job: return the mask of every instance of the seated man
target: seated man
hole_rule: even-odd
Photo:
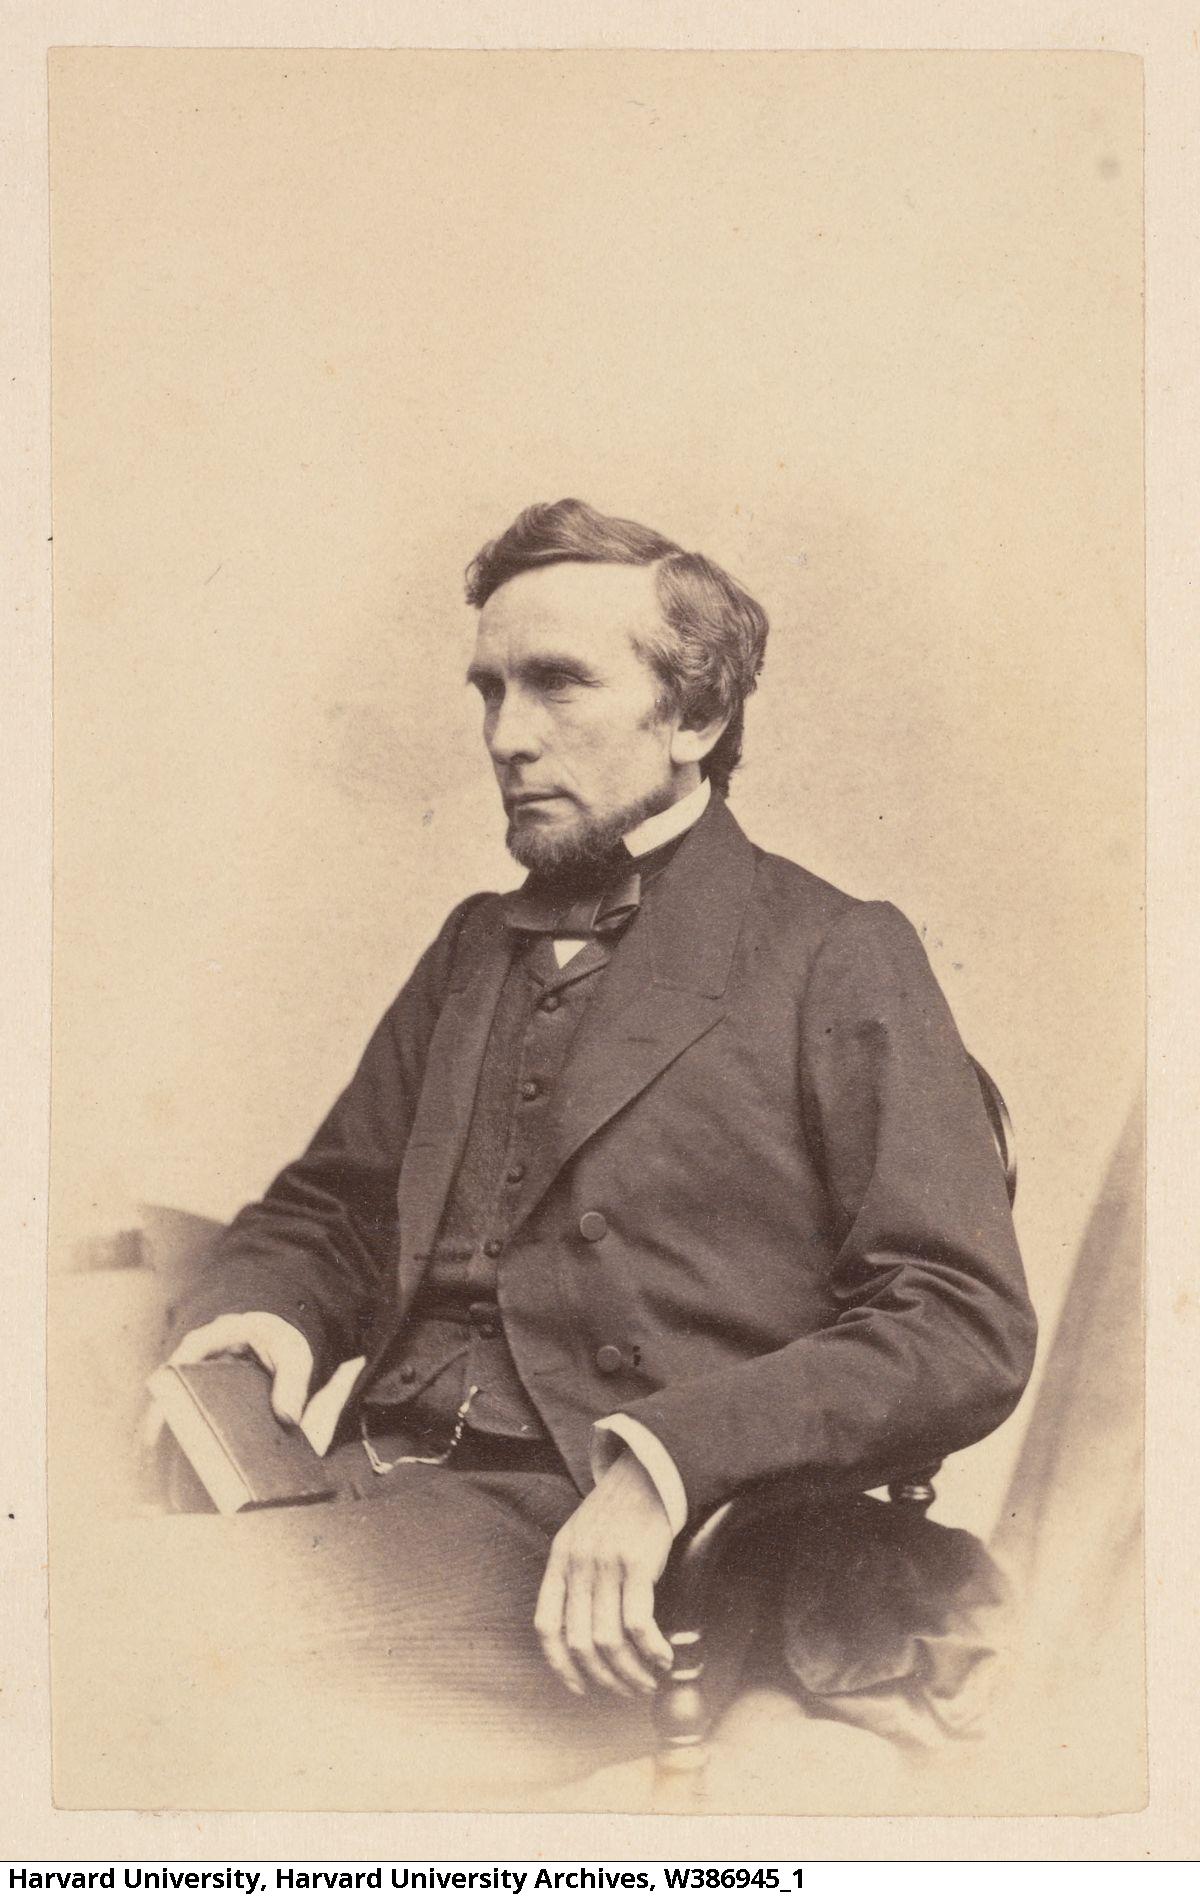
[[[480,615],[468,680],[478,690],[512,855],[530,874],[515,895],[474,894],[455,908],[371,1038],[357,1072],[304,1153],[230,1227],[178,1320],[176,1361],[249,1351],[272,1373],[276,1413],[297,1423],[312,1391],[358,1361],[329,1462],[344,1495],[373,1502],[372,1556],[390,1620],[367,1638],[367,1670],[450,1726],[497,1702],[500,1745],[541,1731],[583,1764],[645,1743],[645,1704],[671,1654],[655,1620],[654,1591],[678,1531],[744,1485],[790,1472],[849,1495],[928,1465],[996,1428],[1016,1402],[1030,1370],[1035,1332],[1003,1183],[974,1073],[913,928],[889,904],[857,900],[747,840],[726,803],[768,631],[762,609],[719,567],[642,527],[569,501],[530,508],[470,564],[467,596]]]

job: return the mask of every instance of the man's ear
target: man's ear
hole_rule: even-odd
[[[729,714],[703,722],[685,721],[678,726],[672,736],[670,750],[671,761],[676,765],[699,764],[712,750],[730,722]]]

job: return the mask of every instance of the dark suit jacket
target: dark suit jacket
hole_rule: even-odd
[[[788,861],[751,846],[723,801],[714,798],[621,939],[556,1088],[550,1141],[521,1186],[519,1215],[499,1267],[499,1296],[516,1365],[581,1490],[590,1486],[589,1441],[594,1419],[619,1410],[649,1426],[674,1457],[695,1513],[747,1481],[793,1471],[835,1488],[865,1488],[938,1459],[995,1429],[1015,1404],[1031,1368],[1035,1332],[1005,1190],[973,1070],[914,930],[890,904],[856,901]],[[463,1141],[494,1004],[514,946],[500,896],[477,895],[456,908],[373,1035],[357,1072],[303,1156],[230,1226],[180,1326],[229,1310],[271,1308],[310,1337],[321,1377],[339,1361],[366,1352],[365,1385],[402,1324],[426,1265]],[[586,1212],[602,1214],[602,1237],[580,1232]]]

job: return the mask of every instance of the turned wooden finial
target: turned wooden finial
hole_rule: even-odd
[[[936,1467],[888,1484],[887,1490],[890,1502],[918,1509],[922,1513],[926,1513],[937,1497],[932,1478],[938,1472]]]

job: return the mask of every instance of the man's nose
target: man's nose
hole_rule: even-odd
[[[530,758],[539,754],[540,744],[536,730],[535,708],[519,693],[508,691],[488,722],[485,734],[489,752],[494,762],[505,764],[520,758]]]

